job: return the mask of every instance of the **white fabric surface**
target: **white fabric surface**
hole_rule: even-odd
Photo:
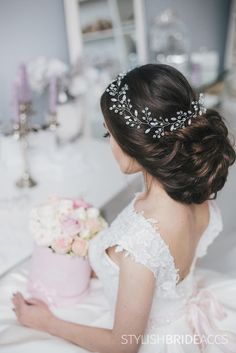
[[[81,353],[88,352],[73,344],[46,333],[34,330],[21,326],[17,321],[14,313],[12,309],[11,297],[13,292],[17,290],[21,291],[25,296],[29,296],[26,290],[26,286],[29,263],[29,260],[27,260],[15,270],[12,271],[0,281],[0,352],[7,353],[40,353],[44,352],[51,353],[72,353],[77,352]],[[91,278],[88,296],[81,303],[69,308],[58,309],[50,308],[57,316],[69,321],[94,326],[112,328],[112,320],[109,305],[103,292],[103,288],[101,282],[96,278]]]
[[[55,314],[64,319],[92,326],[111,328],[113,323],[118,280],[119,269],[104,251],[107,247],[117,244],[117,251],[126,250],[126,255],[131,255],[137,261],[148,267],[157,277],[157,281],[147,333],[162,335],[170,334],[175,335],[191,335],[192,331],[186,320],[185,304],[187,298],[192,292],[197,280],[203,279],[203,288],[213,293],[217,300],[223,304],[228,316],[222,321],[217,320],[208,313],[207,307],[200,313],[216,322],[218,329],[232,332],[234,348],[230,352],[235,353],[236,341],[236,279],[210,270],[195,268],[195,260],[187,278],[176,286],[174,285],[176,278],[173,271],[171,255],[164,246],[159,233],[155,230],[156,240],[154,240],[154,230],[151,226],[152,222],[133,209],[134,198],[112,223],[109,228],[103,230],[90,242],[89,257],[91,264],[99,279],[91,278],[89,294],[83,302],[73,307],[65,309],[54,309]],[[7,353],[21,353],[44,352],[51,353],[56,352],[61,353],[68,352],[87,353],[87,351],[70,343],[44,333],[36,331],[20,326],[17,322],[11,309],[10,297],[13,291],[20,290],[27,296],[25,287],[28,270],[27,262],[3,278],[0,283],[0,352]],[[210,223],[202,237],[196,252],[195,259],[205,255],[208,247],[222,230],[222,222],[219,209],[215,201],[212,201]],[[142,344],[139,353],[201,353],[197,345],[190,344],[182,345],[178,344],[174,345],[161,342],[157,345],[149,344]],[[209,345],[205,353],[216,353],[225,352],[218,345]],[[150,243],[148,236],[152,239],[155,251],[150,253]],[[159,263],[154,256],[160,245],[164,251],[158,252]],[[209,327],[209,335],[212,333],[213,328]],[[228,255],[222,253],[222,258]],[[133,236],[138,235],[136,240]],[[236,273],[235,267],[232,272]],[[142,248],[138,245],[142,244]]]

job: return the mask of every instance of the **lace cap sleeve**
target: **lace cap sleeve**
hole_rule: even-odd
[[[158,222],[151,219],[146,219],[140,214],[136,212],[132,230],[132,231],[127,230],[127,233],[116,241],[116,245],[115,252],[125,251],[125,257],[130,256],[134,261],[142,264],[152,271],[154,276],[158,281],[160,286],[164,279],[172,281],[174,287],[175,286],[178,274],[177,275],[178,270],[175,269],[174,260],[167,245],[162,238],[157,227],[153,225]]]
[[[206,255],[209,247],[223,230],[223,220],[221,211],[215,200],[209,200],[209,204],[210,218],[208,226],[201,238],[198,245],[196,252],[195,260],[202,257]]]
[[[116,245],[115,252],[125,251],[125,257],[130,256],[134,261],[142,264],[149,268],[153,273],[155,277],[157,277],[158,267],[159,261],[158,260],[159,242],[154,240],[151,236],[145,237],[143,233],[141,236],[136,234],[136,236],[128,237],[124,237],[118,240]]]

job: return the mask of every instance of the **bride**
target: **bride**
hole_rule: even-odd
[[[215,200],[218,192],[226,183],[229,168],[235,161],[235,152],[228,136],[228,130],[221,115],[213,109],[205,109],[203,95],[197,96],[183,75],[171,66],[158,64],[147,64],[118,75],[108,86],[101,97],[101,107],[104,117],[105,137],[109,137],[111,149],[122,172],[127,174],[142,172],[145,183],[145,190],[136,193],[132,200],[117,216],[108,228],[103,230],[89,242],[89,259],[96,278],[91,278],[91,283],[98,281],[102,284],[100,296],[104,294],[108,301],[112,320],[110,326],[105,327],[90,325],[87,320],[80,324],[67,321],[58,317],[42,302],[33,298],[25,299],[20,292],[15,293],[12,299],[16,316],[22,325],[51,334],[73,343],[77,346],[76,352],[126,353],[163,353],[236,352],[236,280],[213,271],[196,267],[197,260],[206,254],[208,247],[220,233],[223,227],[221,213]],[[102,298],[97,311],[102,310]],[[99,304],[99,295],[95,297]]]

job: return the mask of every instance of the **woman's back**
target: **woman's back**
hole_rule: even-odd
[[[193,290],[189,286],[197,258],[207,251],[209,245],[220,232],[222,229],[222,220],[220,212],[214,200],[209,200],[209,206],[210,218],[207,225],[194,248],[191,242],[191,258],[185,274],[185,279],[181,281],[188,283],[186,291],[179,293],[177,289],[178,284],[181,280],[181,273],[176,260],[173,255],[171,247],[162,236],[158,229],[159,222],[150,217],[146,218],[143,211],[138,211],[135,206],[139,199],[140,193],[136,193],[135,197],[127,206],[116,218],[107,229],[103,230],[100,234],[91,241],[89,253],[92,266],[94,270],[104,283],[104,287],[108,290],[113,306],[115,305],[116,292],[118,288],[119,263],[122,256],[124,256],[122,250],[126,250],[126,256],[129,255],[139,262],[143,264],[152,271],[157,280],[156,285],[157,290],[155,296],[161,298],[178,298],[186,295]],[[180,248],[178,261],[181,262],[181,253],[184,259],[184,266],[187,262],[187,251],[183,245],[176,239],[175,247],[178,252],[178,243]],[[186,252],[186,256],[184,255],[183,248]],[[111,283],[115,286],[112,288]],[[189,245],[185,247],[188,249]]]
[[[208,201],[205,202],[199,205],[184,205],[169,199],[170,202],[162,202],[166,199],[157,198],[154,206],[148,199],[144,197],[144,193],[141,193],[134,203],[133,208],[138,213],[142,213],[143,217],[147,219],[150,218],[156,220],[158,224],[155,225],[156,230],[160,233],[164,241],[169,247],[176,266],[179,269],[180,281],[184,279],[189,272],[193,260],[196,252],[197,246],[201,238],[209,224],[210,220],[210,211]],[[115,248],[114,246],[107,249],[106,251],[109,257],[119,266],[121,255],[123,254],[115,252]]]

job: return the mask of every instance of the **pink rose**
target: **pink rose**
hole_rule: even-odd
[[[80,200],[74,200],[73,203],[73,208],[75,209],[81,207],[87,208],[92,206],[92,205],[88,203],[82,198],[78,199]]]
[[[72,251],[73,251],[75,255],[82,256],[88,255],[87,254],[88,246],[89,242],[84,239],[82,239],[78,237],[77,236],[72,244]]]
[[[71,246],[73,239],[71,238],[67,238],[59,237],[61,238],[54,239],[52,243],[52,247],[55,252],[59,254],[65,254],[71,250]]]
[[[69,215],[68,215],[64,217],[61,222],[61,231],[63,235],[68,237],[73,236],[79,233],[82,227],[82,225],[80,221],[73,218]]]

